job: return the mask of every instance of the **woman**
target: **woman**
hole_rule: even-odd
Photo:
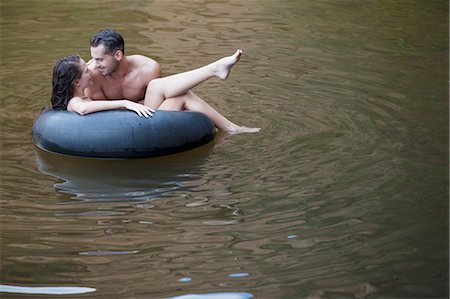
[[[53,70],[53,75],[52,84],[53,88],[51,100],[52,108],[58,110],[66,110],[76,112],[82,115],[94,112],[114,109],[125,108],[136,112],[139,116],[143,116],[147,117],[152,115],[153,110],[143,105],[126,100],[106,101],[92,101],[84,95],[84,89],[91,84],[92,71],[87,66],[84,60],[78,54],[73,54],[59,60],[56,64]]]
[[[155,111],[147,106],[127,100],[92,100],[85,96],[84,90],[92,83],[91,77],[92,73],[85,62],[77,53],[63,58],[57,62],[54,68],[52,81],[53,89],[51,100],[53,109],[73,111],[82,115],[99,111],[124,108],[134,111],[140,116],[148,117],[152,115]],[[147,86],[146,98],[150,98],[155,102],[160,103],[157,108],[171,110],[182,110],[182,106],[178,107],[172,103],[165,103],[165,99],[174,97],[184,94],[189,90],[199,84],[213,77],[217,77],[221,79],[227,79],[232,67],[239,61],[242,51],[238,49],[232,56],[226,57],[205,66],[183,73],[166,77],[155,79]],[[249,128],[233,124],[210,106],[203,101],[200,105],[193,105],[186,107],[189,110],[201,112],[208,116],[213,122],[216,120],[215,125],[221,130],[222,123],[217,124],[217,119],[225,120],[234,126],[232,130],[227,130],[230,134],[259,132],[260,128]]]

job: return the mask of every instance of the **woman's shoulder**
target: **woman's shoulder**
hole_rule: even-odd
[[[83,102],[92,101],[91,99],[86,96],[81,96],[83,97],[77,96],[72,97],[69,101],[69,105],[72,102]]]
[[[76,106],[87,102],[92,100],[85,96],[82,97],[76,96],[70,99],[67,106],[67,110],[70,111],[76,111]]]

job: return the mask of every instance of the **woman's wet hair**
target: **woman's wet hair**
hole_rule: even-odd
[[[61,59],[56,63],[53,70],[52,85],[52,94],[51,99],[52,109],[59,110],[66,110],[69,102],[73,96],[74,86],[74,81],[81,78],[82,72],[80,67],[80,63],[81,57],[77,54],[72,54]]]
[[[125,55],[125,43],[123,38],[121,34],[117,31],[113,29],[106,29],[98,31],[91,39],[90,44],[93,48],[103,44],[106,50],[106,54],[113,55],[118,49]]]

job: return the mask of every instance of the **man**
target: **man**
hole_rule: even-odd
[[[179,96],[162,100],[156,100],[147,95],[146,97],[147,86],[155,79],[161,77],[161,70],[159,64],[154,60],[148,57],[141,55],[125,55],[124,40],[120,33],[112,29],[106,29],[98,32],[92,37],[90,43],[92,60],[88,62],[89,67],[93,72],[92,80],[93,84],[85,90],[86,95],[91,99],[95,100],[108,99],[126,99],[137,102],[143,102],[152,109],[175,110],[190,110],[202,112],[208,116],[217,128],[232,134],[258,132],[260,128],[249,128],[237,125],[232,122],[219,113],[195,94],[191,91]]]
[[[144,100],[145,92],[148,83],[153,79],[161,76],[161,72],[159,64],[153,59],[140,55],[135,55],[125,56],[124,41],[122,36],[117,31],[110,29],[98,31],[91,39],[91,53],[92,59],[88,63],[91,69],[95,69],[93,75],[93,83],[91,87],[86,90],[86,95],[92,99],[126,99],[137,102]]]

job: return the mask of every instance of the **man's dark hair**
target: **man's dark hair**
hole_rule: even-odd
[[[106,54],[113,55],[118,49],[125,55],[125,45],[124,40],[121,34],[117,31],[113,29],[106,29],[98,31],[91,39],[90,44],[93,48],[103,44],[106,50]]]

